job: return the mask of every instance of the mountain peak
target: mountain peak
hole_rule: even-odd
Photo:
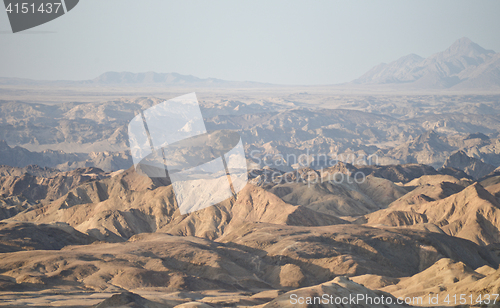
[[[484,55],[494,53],[494,50],[487,50],[472,41],[466,37],[462,37],[454,42],[450,47],[446,49],[443,53],[448,56],[471,56]]]
[[[431,141],[439,140],[440,136],[440,135],[433,130],[429,130],[416,137],[416,138],[411,142],[415,144],[424,143]]]
[[[5,140],[0,140],[0,150],[10,149],[9,145],[8,144]]]
[[[457,39],[452,45],[452,46],[456,44],[464,45],[468,45],[475,44],[473,41],[466,37],[464,37]]]
[[[482,162],[480,159],[468,156],[466,152],[462,150],[460,150],[448,157],[443,165],[443,168],[449,167],[464,171],[469,175],[477,179],[481,178],[486,175],[492,172],[495,168],[495,166]]]
[[[424,59],[424,58],[414,53],[412,53],[405,56],[399,59],[405,59],[419,61]]]
[[[485,200],[489,202],[498,208],[500,208],[500,205],[495,197],[488,191],[478,182],[477,182],[465,188],[462,192],[458,193],[464,196],[465,196],[465,200],[469,199],[470,200],[475,200],[480,199]]]

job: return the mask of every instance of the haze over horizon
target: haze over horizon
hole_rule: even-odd
[[[399,58],[388,63],[382,63],[373,67],[358,78],[346,83],[327,85],[307,85],[311,86],[340,86],[366,90],[366,86],[379,90],[383,89],[392,91],[409,90],[429,91],[448,89],[454,91],[500,91],[500,74],[498,73],[500,65],[500,53],[485,49],[468,38],[464,37],[457,40],[445,50],[433,54],[425,59],[413,53]],[[191,75],[185,75],[174,72],[119,72],[107,71],[92,79],[75,81],[61,80],[40,80],[9,78],[0,78],[0,85],[34,85],[38,84],[46,86],[91,85],[137,86],[202,87],[230,88],[239,87],[287,87],[304,86],[302,85],[294,85],[263,83],[251,81],[234,81],[215,78],[201,78]]]
[[[11,34],[6,14],[0,14],[0,37],[3,47],[0,53],[0,76],[46,80],[81,80],[92,79],[107,71],[154,72],[172,72],[206,78],[240,81],[251,81],[280,84],[338,84],[356,79],[373,67],[383,62],[388,63],[410,54],[416,54],[424,58],[446,49],[459,38],[466,37],[486,49],[500,51],[500,44],[497,35],[500,23],[497,17],[500,7],[499,2],[480,2],[444,1],[437,3],[428,1],[360,3],[318,2],[313,5],[297,2],[292,5],[279,1],[245,4],[220,1],[210,4],[193,1],[178,3],[152,0],[149,4],[158,8],[153,11],[144,8],[144,3],[130,3],[125,6],[115,0],[102,2],[89,0],[81,3],[66,16],[22,33]]]

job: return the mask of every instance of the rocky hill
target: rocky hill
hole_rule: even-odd
[[[436,226],[438,230],[450,235],[467,239],[481,245],[486,245],[496,243],[500,240],[500,225],[498,224],[500,212],[500,204],[497,198],[491,194],[479,183],[475,183],[465,188],[444,181],[439,188],[449,190],[441,192],[443,199],[430,197],[422,193],[423,189],[415,188],[417,192],[407,197],[405,196],[391,204],[387,209],[367,215],[366,218],[370,225],[384,224],[394,226],[424,224],[428,223]]]
[[[456,41],[448,48],[445,51],[434,54],[427,58],[423,58],[417,55],[413,54],[408,55],[388,64],[383,63],[373,68],[352,82],[358,84],[404,84],[408,87],[423,89],[436,88],[440,89],[445,88],[461,89],[480,88],[485,89],[500,88],[500,76],[497,71],[500,65],[500,55],[491,50],[487,50],[483,48],[469,39],[464,37]]]
[[[462,151],[458,151],[447,158],[443,166],[443,168],[449,167],[457,169],[462,170],[469,175],[477,179],[482,178],[495,170],[495,166],[485,163],[479,159],[469,157],[466,153]]]

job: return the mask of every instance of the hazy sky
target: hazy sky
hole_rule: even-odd
[[[389,62],[412,52],[424,57],[445,49],[457,39],[465,36],[485,48],[500,52],[500,1],[268,1],[252,1],[80,0],[79,4],[65,15],[44,25],[12,35],[6,12],[0,12],[0,76],[40,79],[91,79],[106,71],[157,72],[175,72],[203,77],[212,77],[229,80],[246,80],[287,84],[329,84],[350,81],[381,62]]]

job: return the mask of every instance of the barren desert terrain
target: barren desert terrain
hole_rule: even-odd
[[[500,290],[500,102],[498,71],[499,54],[483,48],[467,39],[460,39],[446,50],[425,59],[414,55],[376,67],[351,83],[332,86],[282,86],[245,82],[231,82],[172,74],[107,73],[87,82],[47,82],[0,78],[0,297],[0,306],[15,307],[385,307],[498,306]],[[133,167],[127,125],[138,113],[171,98],[196,91],[207,131],[231,130],[241,136],[246,158],[248,183],[235,195],[215,205],[183,215],[179,210],[172,182],[168,177],[147,177],[142,169]],[[194,144],[185,147],[166,164],[213,159],[202,145]],[[342,298],[364,295],[362,302],[306,302],[326,294]],[[366,297],[390,299],[391,303],[366,302]],[[216,143],[223,148],[229,141],[215,134]],[[447,64],[448,72],[435,69]]]

